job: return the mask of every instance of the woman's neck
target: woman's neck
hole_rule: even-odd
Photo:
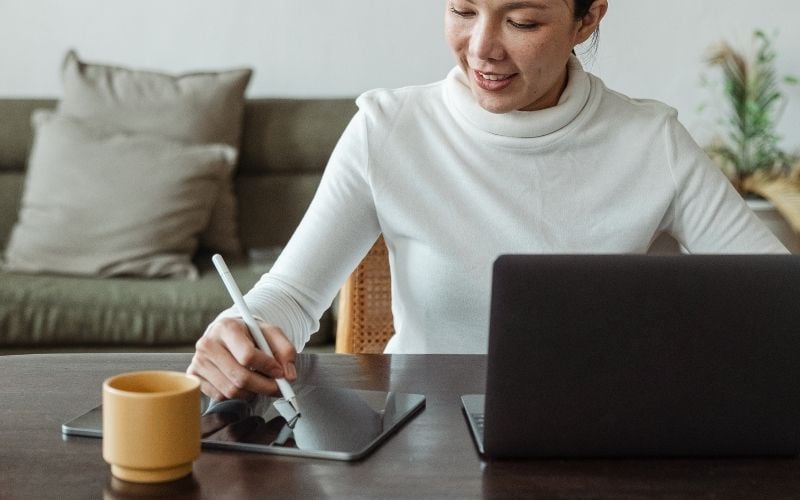
[[[475,99],[470,88],[469,80],[459,65],[451,71],[445,83],[445,93],[447,105],[453,112],[456,119],[491,135],[518,138],[540,138],[557,132],[570,124],[581,112],[589,99],[591,91],[591,82],[588,74],[584,72],[580,63],[576,57],[572,56],[561,80],[554,88],[552,100],[548,99],[549,106],[540,108],[534,111],[514,111],[498,114],[492,113],[482,108]],[[545,102],[539,99],[538,104]]]
[[[569,79],[568,65],[565,65],[564,70],[557,81],[548,92],[539,99],[528,105],[518,110],[521,111],[536,111],[554,107],[558,104],[563,93],[567,87]]]

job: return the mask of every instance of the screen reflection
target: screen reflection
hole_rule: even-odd
[[[295,388],[301,414],[295,414],[284,400],[267,396],[258,396],[251,401],[231,400],[216,402],[204,399],[204,409],[201,422],[204,443],[213,446],[332,458],[357,458],[371,449],[396,426],[400,424],[422,406],[425,398],[421,395],[310,386]]]

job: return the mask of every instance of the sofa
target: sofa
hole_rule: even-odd
[[[29,274],[0,271],[0,354],[67,351],[190,351],[208,323],[232,302],[210,263],[210,255],[200,250],[194,260],[201,274],[197,280],[129,278],[92,278],[50,274]],[[243,257],[228,264],[243,291],[250,288],[270,266],[263,256],[286,243],[303,215],[314,193],[333,147],[356,110],[354,99],[251,99],[246,102],[242,143],[234,180],[238,207],[239,234],[244,248]],[[56,108],[55,99],[0,99],[0,250],[5,248],[17,216],[25,178],[26,164],[33,138],[31,115],[34,110]],[[330,345],[333,339],[334,322],[330,310],[322,319],[319,332],[314,335],[309,345]]]

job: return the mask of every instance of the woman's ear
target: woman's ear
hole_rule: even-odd
[[[580,21],[580,25],[576,37],[576,45],[580,44],[588,40],[591,35],[596,32],[600,24],[608,9],[608,4],[607,0],[594,0],[587,13]]]

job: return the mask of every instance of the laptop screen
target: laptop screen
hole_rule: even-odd
[[[800,418],[800,394],[796,389],[800,376],[800,261],[797,256],[781,255],[743,256],[534,255],[500,256],[494,267],[489,344],[484,444],[488,455],[510,457],[541,456],[600,456],[795,455],[800,447],[797,429]]]

